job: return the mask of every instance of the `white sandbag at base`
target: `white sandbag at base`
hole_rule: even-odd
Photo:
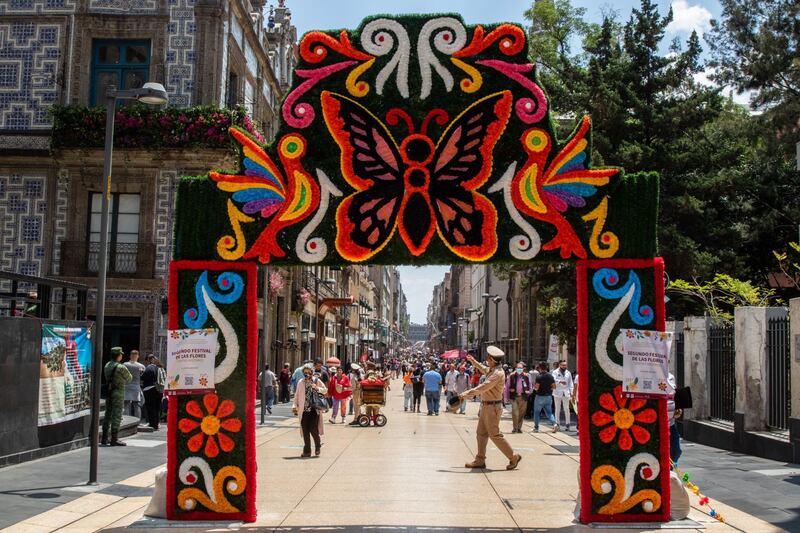
[[[683,520],[688,517],[691,507],[689,495],[680,478],[675,471],[670,471],[671,497],[671,520]]]
[[[145,516],[157,518],[167,518],[166,511],[166,489],[167,471],[165,467],[155,472],[155,482],[153,494],[147,508],[144,513]]]

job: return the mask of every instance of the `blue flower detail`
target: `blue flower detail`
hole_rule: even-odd
[[[183,316],[185,325],[189,328],[198,329],[203,328],[208,318],[208,311],[203,296],[203,289],[213,302],[224,304],[230,304],[236,302],[241,296],[243,292],[245,284],[243,279],[240,275],[233,272],[224,272],[218,276],[217,281],[220,291],[213,289],[208,280],[208,272],[204,271],[199,277],[195,287],[195,295],[197,303],[197,307],[187,309]]]
[[[603,298],[609,300],[618,300],[624,297],[633,285],[634,290],[628,310],[629,315],[632,321],[639,326],[643,326],[651,323],[654,319],[654,315],[652,307],[645,305],[640,306],[641,292],[641,283],[635,271],[630,270],[627,282],[623,285],[620,283],[621,279],[617,270],[609,268],[602,268],[595,273],[592,280],[594,289],[597,294]]]

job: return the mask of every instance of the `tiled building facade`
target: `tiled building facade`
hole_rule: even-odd
[[[296,33],[283,0],[276,6],[267,6],[263,0],[1,0],[0,5],[0,253],[0,269],[24,274],[61,277],[95,286],[97,254],[92,242],[94,194],[101,189],[103,148],[51,149],[53,119],[49,111],[53,105],[91,106],[102,102],[105,85],[110,82],[121,88],[135,88],[147,81],[162,82],[169,95],[169,106],[183,108],[199,105],[223,107],[244,106],[257,126],[269,138],[277,128],[278,107],[291,80]],[[112,268],[109,274],[107,308],[107,342],[158,352],[165,338],[161,301],[165,295],[167,266],[172,254],[172,219],[177,181],[183,175],[198,175],[211,168],[231,165],[231,152],[224,150],[114,150],[112,225],[118,224],[120,248],[112,248]],[[89,313],[94,314],[94,300],[90,294]]]

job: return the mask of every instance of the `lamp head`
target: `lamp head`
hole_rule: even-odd
[[[136,92],[135,99],[139,102],[152,105],[162,105],[168,103],[168,96],[166,91],[162,84],[154,82],[148,82],[143,85],[143,87],[134,91]]]

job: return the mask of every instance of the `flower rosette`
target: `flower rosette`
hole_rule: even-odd
[[[235,412],[235,405],[233,401],[227,399],[220,402],[217,393],[208,393],[203,396],[202,401],[203,407],[195,400],[191,400],[185,405],[186,413],[190,416],[180,419],[178,427],[182,433],[191,435],[186,442],[187,448],[193,453],[201,452],[207,457],[212,459],[218,456],[220,452],[230,452],[234,449],[236,442],[228,433],[235,434],[242,429],[241,419],[230,416]]]
[[[604,444],[610,444],[616,440],[618,448],[625,451],[631,450],[635,442],[641,445],[647,444],[651,438],[651,432],[643,426],[657,422],[657,413],[655,409],[647,406],[647,401],[639,398],[627,399],[622,395],[622,387],[617,385],[612,393],[605,392],[600,395],[599,400],[600,409],[593,413],[591,419],[592,425],[599,430],[598,437]]]

